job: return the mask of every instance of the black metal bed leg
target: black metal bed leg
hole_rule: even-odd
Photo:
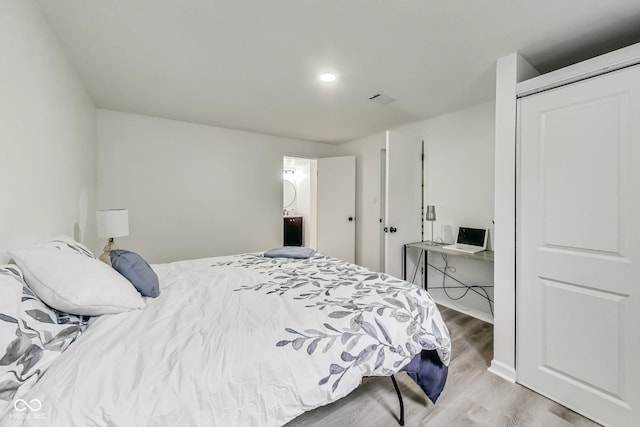
[[[403,399],[398,385],[394,375],[391,375],[391,379],[398,397],[400,406],[400,417],[398,423],[399,421],[400,426],[404,426],[404,408]]]

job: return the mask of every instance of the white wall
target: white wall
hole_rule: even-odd
[[[3,200],[0,210],[0,262],[9,261],[6,251],[31,244],[54,234],[70,235],[96,249],[95,230],[95,177],[96,159],[95,136],[95,107],[34,1],[30,0],[0,0],[0,7],[0,120],[0,180],[3,184]]]
[[[98,110],[98,208],[129,208],[130,236],[117,239],[118,246],[138,252],[150,262],[166,262],[175,260],[264,250],[283,244],[282,197],[283,156],[302,157],[328,156],[334,152],[335,146],[285,138],[106,110]]]
[[[441,225],[451,226],[454,236],[458,225],[490,228],[490,248],[492,243],[494,211],[494,116],[495,104],[490,102],[394,129],[396,131],[425,141],[425,204],[435,204],[437,213],[437,220],[433,226],[436,239],[441,238]],[[356,263],[379,270],[380,230],[380,150],[385,147],[385,134],[381,133],[344,144],[339,147],[341,155],[355,155],[357,160],[357,194]],[[450,265],[457,268],[455,276],[467,284],[493,284],[493,265],[450,257]],[[486,300],[470,292],[458,304],[486,319],[490,319],[490,310]],[[441,284],[442,276],[431,269],[429,273],[429,282],[436,286]],[[434,289],[432,293],[436,299],[453,303],[442,292]],[[430,238],[430,224],[425,222],[425,238]],[[442,265],[441,260],[433,259],[435,265]]]
[[[455,227],[461,225],[487,227],[493,235],[492,223],[494,204],[493,178],[494,170],[494,103],[490,102],[397,128],[393,130],[425,141],[425,203],[436,205],[438,221],[433,225],[436,238],[441,236],[441,225],[450,225],[455,235]],[[356,262],[369,268],[380,269],[379,257],[380,249],[380,150],[385,149],[385,134],[381,133],[339,145],[340,155],[355,155],[357,168],[356,205]],[[478,268],[488,271],[483,274],[491,284],[491,269],[484,265]],[[429,238],[430,223],[425,223],[425,238]],[[454,174],[451,169],[457,164],[462,171]]]
[[[385,148],[386,141],[385,132],[339,145],[339,155],[356,155],[356,264],[358,264],[377,271],[381,270],[379,259],[380,249],[380,196],[381,186],[380,151]]]
[[[458,226],[466,226],[489,229],[489,240],[488,249],[492,249],[494,209],[494,143],[495,103],[489,102],[395,129],[401,133],[423,139],[425,143],[425,205],[435,205],[437,220],[433,223],[435,240],[443,240],[443,226],[449,227],[455,240]],[[430,268],[428,274],[429,291],[435,300],[443,304],[460,308],[486,320],[491,320],[491,310],[486,299],[471,291],[458,301],[449,298],[442,289],[442,274]],[[466,284],[473,285],[493,285],[493,264],[458,257],[448,256],[449,265],[457,270],[452,275]],[[442,256],[432,255],[429,261],[435,266],[444,267]],[[453,289],[448,292],[454,299],[463,295],[465,289]],[[425,239],[431,239],[431,224],[425,221]],[[445,282],[447,286],[460,286],[448,277]],[[493,299],[493,289],[487,288],[488,295]]]
[[[454,237],[458,226],[467,226],[490,229],[488,248],[492,248],[494,209],[494,131],[495,103],[489,102],[436,117],[420,122],[398,128],[396,131],[425,140],[425,205],[435,205],[437,219],[434,223],[434,235],[436,240],[442,238],[442,226],[451,226]],[[430,238],[430,224],[425,222],[425,238]]]

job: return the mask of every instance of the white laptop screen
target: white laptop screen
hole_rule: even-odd
[[[459,244],[464,244],[476,246],[483,247],[485,243],[485,239],[486,229],[480,229],[464,227],[459,227],[458,235],[456,243]]]

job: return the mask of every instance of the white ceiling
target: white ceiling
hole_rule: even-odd
[[[324,142],[344,142],[492,99],[494,95],[495,60],[516,50],[543,72],[640,40],[640,0],[212,0],[38,0],[41,7],[98,107],[211,125]],[[378,92],[399,100],[389,105],[379,105],[367,99]],[[333,85],[318,81],[320,72],[333,71],[339,78]]]

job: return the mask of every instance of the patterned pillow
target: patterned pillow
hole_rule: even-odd
[[[90,258],[97,259],[94,255],[87,247],[68,236],[62,235],[58,235],[50,238],[36,245],[36,247],[55,248],[65,252],[73,253],[89,257]]]
[[[10,410],[10,402],[24,394],[48,368],[55,359],[79,336],[86,326],[86,319],[77,318],[70,324],[59,324],[57,314],[37,298],[25,284],[21,270],[15,265],[0,266],[0,419],[5,411]]]

